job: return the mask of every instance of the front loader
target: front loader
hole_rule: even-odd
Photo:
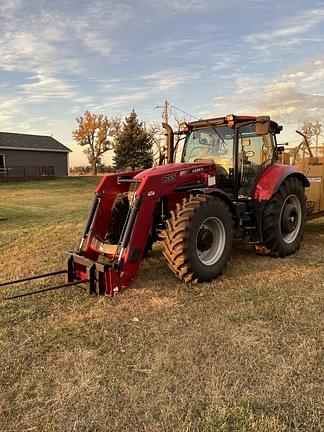
[[[67,253],[64,284],[49,289],[77,285],[85,286],[90,294],[115,295],[134,281],[142,259],[148,254],[154,242],[161,241],[167,264],[176,277],[184,282],[209,281],[222,273],[231,255],[233,239],[265,248],[270,255],[283,257],[296,252],[302,240],[306,215],[305,188],[309,186],[307,178],[293,166],[277,163],[281,150],[277,144],[276,136],[282,128],[268,117],[228,116],[182,124],[178,134],[185,139],[180,163],[173,163],[174,135],[170,126],[165,125],[169,139],[168,148],[168,165],[138,171],[121,173],[103,177],[97,188],[91,210],[77,251]]]

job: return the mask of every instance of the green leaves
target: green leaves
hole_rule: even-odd
[[[124,122],[118,117],[110,119],[101,114],[97,115],[87,111],[81,116],[77,118],[78,128],[72,132],[74,140],[81,146],[85,147],[84,151],[92,167],[93,176],[97,174],[97,169],[100,165],[102,156],[107,150],[115,149],[114,166],[117,170],[122,170],[130,167],[133,171],[137,168],[147,168],[152,166],[153,160],[153,153],[152,148],[154,140],[153,134],[148,131],[143,123],[138,121],[136,112],[133,110],[130,114],[130,116],[125,118]]]
[[[127,168],[134,170],[138,168],[148,168],[152,166],[153,160],[153,151],[152,153],[153,139],[152,134],[149,133],[143,123],[138,121],[136,112],[133,110],[130,114],[130,116],[125,118],[125,119],[119,130],[115,143],[114,167],[118,170],[123,170]]]

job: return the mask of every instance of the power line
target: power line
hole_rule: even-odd
[[[198,120],[200,120],[200,118],[196,117],[196,116],[189,113],[169,103],[169,106],[183,113],[184,114],[189,116],[190,117],[194,118]]]
[[[162,108],[164,109],[164,115],[166,111],[167,113],[166,107],[169,107],[174,109],[190,117],[194,118],[198,120],[201,120],[201,118],[196,117],[196,116],[185,111],[168,102],[169,101],[165,101],[164,105],[163,106],[159,105],[158,104],[155,108],[157,109]],[[170,118],[171,116],[171,108],[170,110]]]

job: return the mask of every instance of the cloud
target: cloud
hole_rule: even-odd
[[[21,0],[5,0],[0,3],[0,13],[6,13],[14,11],[18,9],[21,5]]]
[[[1,95],[0,100],[0,126],[1,130],[8,131],[16,126],[18,122],[18,120],[24,116],[24,102],[22,97],[14,94],[12,95]]]
[[[118,60],[119,54],[112,56],[113,51],[118,49],[114,46],[112,35],[118,32],[131,17],[130,7],[124,4],[117,4],[113,1],[101,2],[97,1],[80,3],[78,8],[69,9],[68,2],[60,5],[60,0],[55,5],[51,2],[46,0],[38,4],[37,8],[33,6],[31,2],[23,2],[19,0],[7,0],[0,3],[0,72],[11,80],[10,91],[6,97],[10,104],[1,98],[0,104],[7,112],[1,116],[1,125],[11,127],[11,120],[17,118],[23,119],[25,112],[39,109],[42,103],[50,101],[52,108],[62,100],[83,106],[92,102],[94,97],[85,95],[84,82],[90,82],[89,75],[95,76],[95,72],[102,65],[102,58],[109,59],[110,63]],[[94,61],[99,65],[94,69]]]
[[[147,47],[143,50],[141,50],[141,54],[152,56],[153,55],[160,58],[165,55],[174,54],[177,56],[181,55],[182,56],[186,54],[190,48],[194,43],[194,39],[190,38],[180,38],[176,39],[177,35],[172,35],[172,37],[167,40],[162,42],[157,45]]]
[[[294,79],[301,78],[305,77],[306,73],[303,71],[297,71],[295,72],[287,73],[282,76],[285,79]]]
[[[172,0],[174,1],[166,0],[151,0],[149,4],[156,6],[161,7],[178,12],[186,12],[184,13],[193,12],[207,12],[213,9],[227,8],[229,4],[228,0],[213,0],[212,2],[209,0]],[[267,0],[246,0],[243,7],[255,7],[265,2]],[[241,0],[232,0],[231,5],[237,4],[241,4]]]
[[[147,99],[148,93],[143,91],[143,89],[139,89],[138,91],[131,92],[127,92],[127,94],[115,96],[111,96],[107,98],[107,101],[100,104],[96,104],[92,105],[92,109],[97,112],[101,112],[107,110],[114,112],[118,108],[128,106],[131,110],[133,106],[134,108],[134,104],[140,101]]]
[[[324,21],[324,9],[313,9],[311,10],[304,10],[292,17],[284,20],[280,23],[280,27],[270,31],[264,31],[256,33],[253,33],[244,37],[245,42],[251,45],[255,49],[262,51],[268,50],[277,46],[285,47],[295,45],[305,40],[309,39],[308,33]],[[321,41],[323,37],[312,37],[310,38],[316,41]]]
[[[154,4],[178,11],[186,11],[184,12],[193,11],[206,10],[210,9],[211,5],[210,1],[208,0],[174,0],[170,2],[169,0],[153,0],[153,6]],[[216,4],[223,3],[225,2],[217,0],[213,2]]]
[[[30,77],[29,80],[34,82],[30,83],[23,84],[20,86],[23,95],[27,96],[30,102],[39,102],[47,100],[52,100],[65,99],[69,100],[73,99],[77,99],[78,96],[75,90],[75,85],[69,83],[61,79],[38,72],[37,75]]]
[[[291,70],[280,74],[276,77],[269,79],[260,74],[255,74],[251,76],[243,75],[236,77],[233,87],[234,93],[228,96],[219,96],[214,99],[214,107],[217,111],[232,112],[244,114],[270,114],[275,120],[286,123],[302,123],[307,120],[321,120],[324,116],[324,94],[323,90],[324,84],[324,62],[319,59],[314,59],[304,64],[296,65],[295,70]]]
[[[130,20],[135,18],[136,13],[133,8],[126,4],[109,1],[104,2],[100,1],[96,1],[94,2],[90,2],[85,11],[76,18],[72,25],[74,31],[77,38],[81,40],[85,47],[104,56],[108,56],[114,51],[113,44],[115,33],[119,31],[125,31],[125,26]]]
[[[141,79],[148,82],[151,88],[153,88],[160,92],[171,90],[187,82],[192,80],[196,80],[199,76],[199,72],[182,69],[178,68],[172,69],[167,69],[150,74],[142,76]]]
[[[3,17],[0,21],[0,69],[11,71],[35,71],[46,68],[60,72],[79,74],[80,70],[84,71],[87,66],[87,58],[90,53],[110,56],[114,50],[114,58],[110,58],[110,61],[118,60],[118,51],[114,44],[116,32],[121,31],[132,15],[130,7],[124,4],[116,4],[112,1],[100,2],[98,1],[80,4],[80,8],[73,11],[73,19],[70,11],[58,6],[54,7],[52,2],[42,3],[42,7],[26,9],[20,1],[12,1],[5,4],[7,8],[3,13]]]
[[[126,113],[134,107],[147,116],[154,116],[153,107],[166,98],[190,112],[206,113],[215,94],[215,108],[219,115],[229,112],[267,113],[294,121],[305,115],[320,116],[323,110],[324,58],[319,55],[308,63],[295,65],[297,56],[312,56],[320,44],[306,45],[305,41],[319,41],[323,38],[320,25],[324,22],[324,9],[304,3],[305,10],[298,9],[302,2],[298,2],[293,13],[285,14],[288,6],[277,1],[270,5],[266,0],[247,0],[238,21],[233,22],[233,9],[242,8],[242,1],[233,0],[229,7],[229,0],[173,0],[139,0],[135,3],[130,0],[56,1],[45,0],[39,1],[5,0],[0,2],[0,70],[2,81],[0,100],[1,120],[2,127],[33,126],[32,118],[39,119],[47,113],[49,121],[38,120],[46,126],[61,118],[62,124],[56,127],[69,129],[69,119],[86,109],[117,114]],[[289,63],[293,66],[282,69],[283,62]],[[293,55],[286,59],[287,48]],[[263,19],[273,10],[271,19]],[[279,5],[282,12],[278,21]]]
[[[229,54],[223,55],[217,55],[217,59],[216,61],[211,68],[212,70],[217,72],[229,70],[238,64],[239,59],[238,55],[233,54]],[[218,59],[221,58],[221,60]]]
[[[155,71],[149,74],[140,76],[136,78],[127,79],[111,79],[103,82],[99,80],[97,83],[99,87],[97,93],[100,97],[98,103],[88,103],[85,108],[98,112],[103,112],[108,111],[111,115],[115,113],[120,114],[121,109],[126,113],[133,108],[137,104],[144,101],[149,101],[150,112],[161,99],[166,97],[167,92],[172,92],[173,96],[176,90],[192,81],[197,80],[199,76],[199,72],[178,68],[169,68],[167,69]],[[77,107],[73,107],[74,113]]]

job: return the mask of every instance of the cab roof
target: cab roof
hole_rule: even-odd
[[[188,123],[193,129],[204,127],[213,126],[219,126],[229,124],[229,122],[234,121],[235,124],[239,124],[247,122],[255,122],[258,118],[257,116],[241,115],[237,116],[232,114],[223,117],[204,119],[199,120]],[[279,124],[272,120],[271,121],[271,128],[275,133],[279,133],[282,128]],[[231,120],[228,119],[231,118]]]

